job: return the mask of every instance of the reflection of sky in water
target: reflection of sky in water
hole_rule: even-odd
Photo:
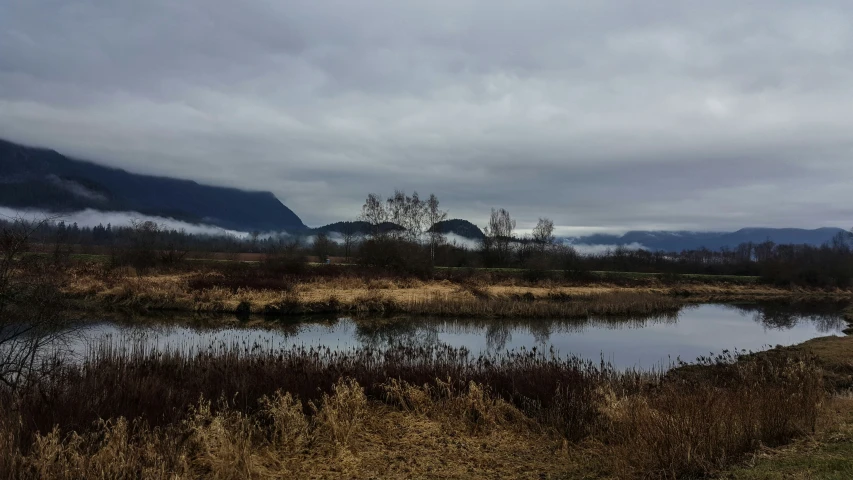
[[[337,349],[348,349],[367,345],[381,348],[393,343],[420,345],[446,344],[469,349],[473,353],[500,353],[510,349],[535,348],[541,351],[552,349],[560,355],[572,354],[597,361],[602,357],[620,367],[652,367],[664,365],[677,358],[690,362],[701,355],[735,349],[758,350],[771,346],[796,344],[815,337],[839,333],[843,324],[838,316],[802,314],[781,310],[767,311],[748,307],[741,309],[714,305],[683,309],[676,318],[622,321],[610,320],[572,321],[537,320],[477,319],[456,320],[421,318],[402,320],[342,320],[317,323],[284,323],[271,328],[245,328],[199,329],[181,326],[127,326],[109,323],[101,323],[85,328],[82,337],[74,348],[79,354],[103,338],[114,344],[149,349],[196,350],[236,345],[249,350],[256,345],[265,350],[304,346],[322,346]]]

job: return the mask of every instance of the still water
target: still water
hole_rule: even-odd
[[[343,350],[366,346],[382,348],[399,343],[418,346],[447,345],[466,348],[473,354],[499,354],[509,350],[551,351],[560,356],[574,355],[596,361],[603,359],[621,368],[665,367],[677,359],[691,361],[702,355],[715,354],[725,350],[760,350],[779,345],[796,344],[815,337],[840,334],[846,326],[837,308],[828,305],[800,307],[769,305],[730,306],[709,304],[682,309],[677,315],[627,319],[557,320],[396,318],[358,319],[344,318],[265,322],[250,327],[234,321],[232,325],[222,326],[222,322],[196,321],[106,321],[86,324],[75,338],[72,350],[79,356],[99,342],[107,342],[122,348],[195,351],[238,345],[246,349],[281,349],[295,346],[320,347]]]

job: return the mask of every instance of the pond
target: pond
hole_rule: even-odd
[[[846,325],[837,307],[832,305],[728,305],[708,304],[682,309],[677,315],[624,319],[558,320],[411,318],[347,318],[238,322],[234,319],[223,327],[223,321],[152,319],[128,321],[105,320],[84,325],[71,344],[71,351],[79,358],[96,344],[105,342],[121,348],[195,351],[238,345],[246,349],[281,349],[295,346],[327,347],[336,351],[366,346],[382,348],[399,343],[418,346],[447,345],[466,348],[473,354],[499,354],[509,350],[534,349],[563,356],[572,355],[596,361],[603,359],[620,368],[665,368],[677,359],[691,361],[702,355],[717,354],[724,350],[760,350],[779,345],[792,345],[816,337],[841,334]]]

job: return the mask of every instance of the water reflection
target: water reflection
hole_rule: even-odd
[[[589,330],[614,330],[641,329],[653,325],[676,325],[680,315],[668,314],[654,316],[580,320],[528,319],[496,319],[474,318],[452,319],[423,317],[411,318],[371,319],[341,319],[354,322],[354,335],[360,344],[376,348],[380,348],[401,343],[416,345],[431,346],[445,343],[446,337],[481,337],[485,339],[484,347],[478,350],[490,353],[497,353],[508,348],[537,345],[546,348],[550,346],[552,336],[580,335]],[[533,338],[532,345],[520,345],[512,339],[513,335]]]
[[[824,304],[782,305],[778,304],[747,305],[704,305],[682,309],[677,315],[579,320],[508,319],[384,318],[312,318],[308,321],[253,321],[238,324],[232,317],[212,317],[116,319],[91,325],[84,330],[86,341],[77,346],[81,353],[94,343],[107,339],[112,343],[136,348],[194,350],[237,344],[248,351],[252,348],[274,349],[295,346],[322,346],[340,350],[367,346],[380,349],[397,344],[429,347],[443,345],[466,348],[474,354],[485,353],[496,354],[512,349],[528,349],[551,350],[561,355],[571,354],[597,361],[602,358],[622,367],[652,367],[664,365],[677,358],[689,360],[725,349],[759,350],[768,346],[799,343],[814,337],[840,333],[845,324],[838,305]]]
[[[815,303],[808,302],[798,303],[766,302],[761,304],[725,305],[720,307],[733,309],[742,313],[751,315],[754,321],[768,328],[783,330],[794,328],[801,322],[811,322],[818,331],[826,334],[838,332],[846,327],[846,322],[840,313],[847,305],[846,303],[825,302]]]

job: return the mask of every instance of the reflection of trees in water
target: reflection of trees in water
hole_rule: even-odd
[[[403,344],[427,347],[440,345],[440,333],[458,336],[473,335],[485,338],[487,350],[494,352],[504,350],[513,340],[513,335],[529,333],[539,345],[547,346],[554,334],[581,334],[591,328],[621,329],[642,328],[652,324],[677,322],[678,314],[637,317],[624,317],[581,319],[544,319],[466,318],[454,319],[430,317],[405,317],[339,318],[331,316],[287,317],[271,319],[256,316],[240,322],[234,315],[156,313],[143,316],[125,316],[117,314],[108,319],[106,324],[110,330],[116,327],[114,342],[155,345],[167,342],[181,349],[192,347],[198,348],[212,341],[219,343],[244,342],[248,335],[262,343],[263,349],[296,338],[308,330],[324,326],[346,337],[350,335],[359,343],[367,347],[382,348]]]
[[[377,348],[400,344],[416,345],[425,347],[439,345],[439,339],[440,325],[433,322],[421,322],[408,319],[376,319],[372,320],[358,319],[355,323],[355,337],[362,345]]]
[[[550,343],[551,336],[557,334],[580,334],[591,328],[622,329],[643,328],[653,324],[675,324],[678,320],[678,314],[637,317],[623,317],[583,319],[517,319],[495,318],[463,318],[453,319],[429,317],[355,319],[355,336],[363,345],[373,347],[385,347],[399,344],[416,345],[426,347],[440,345],[439,334],[443,333],[456,336],[470,335],[484,337],[486,341],[486,351],[495,352],[505,350],[512,342],[514,333],[529,333],[537,343],[546,346]]]
[[[271,318],[260,316],[250,316],[243,320],[232,314],[169,312],[149,312],[143,315],[118,312],[110,315],[105,321],[122,329],[124,333],[128,335],[153,333],[166,335],[178,329],[184,328],[201,333],[212,333],[228,329],[240,330],[244,329],[261,330],[287,338],[298,335],[307,325],[324,325],[333,328],[338,322],[338,318],[331,316],[289,317]]]
[[[818,332],[825,333],[839,332],[846,324],[841,313],[846,304],[835,302],[759,302],[761,303],[749,304],[720,305],[725,308],[737,311],[744,315],[751,315],[754,321],[770,329],[785,330],[793,328],[804,321],[813,324]]]
[[[192,346],[198,347],[214,338],[216,343],[240,343],[243,348],[251,348],[249,344],[259,343],[262,348],[271,348],[277,344],[284,344],[293,339],[298,341],[301,335],[326,328],[342,339],[351,339],[364,346],[381,349],[403,344],[430,348],[442,345],[441,335],[479,337],[475,342],[489,352],[500,352],[513,346],[513,339],[530,335],[537,344],[547,348],[556,335],[578,335],[592,329],[637,329],[657,325],[671,325],[677,323],[681,314],[689,315],[690,306],[679,313],[638,317],[603,317],[588,319],[543,319],[485,318],[383,317],[344,319],[333,317],[293,317],[271,320],[256,317],[240,322],[234,316],[192,315],[166,315],[111,319],[123,338],[131,343],[160,343],[165,340],[180,348]],[[811,322],[818,331],[826,333],[839,332],[845,323],[841,315],[843,305],[836,303],[792,303],[766,302],[754,304],[716,306],[751,316],[759,324],[767,328],[784,330],[792,328],[803,322]]]
[[[506,348],[506,344],[511,341],[513,327],[507,323],[502,322],[500,320],[490,322],[487,327],[485,332],[487,343],[487,350],[490,352],[496,352],[504,350]]]
[[[546,346],[550,343],[550,337],[552,333],[552,327],[551,322],[542,321],[544,322],[535,322],[529,325],[529,330],[535,341],[539,344]]]

